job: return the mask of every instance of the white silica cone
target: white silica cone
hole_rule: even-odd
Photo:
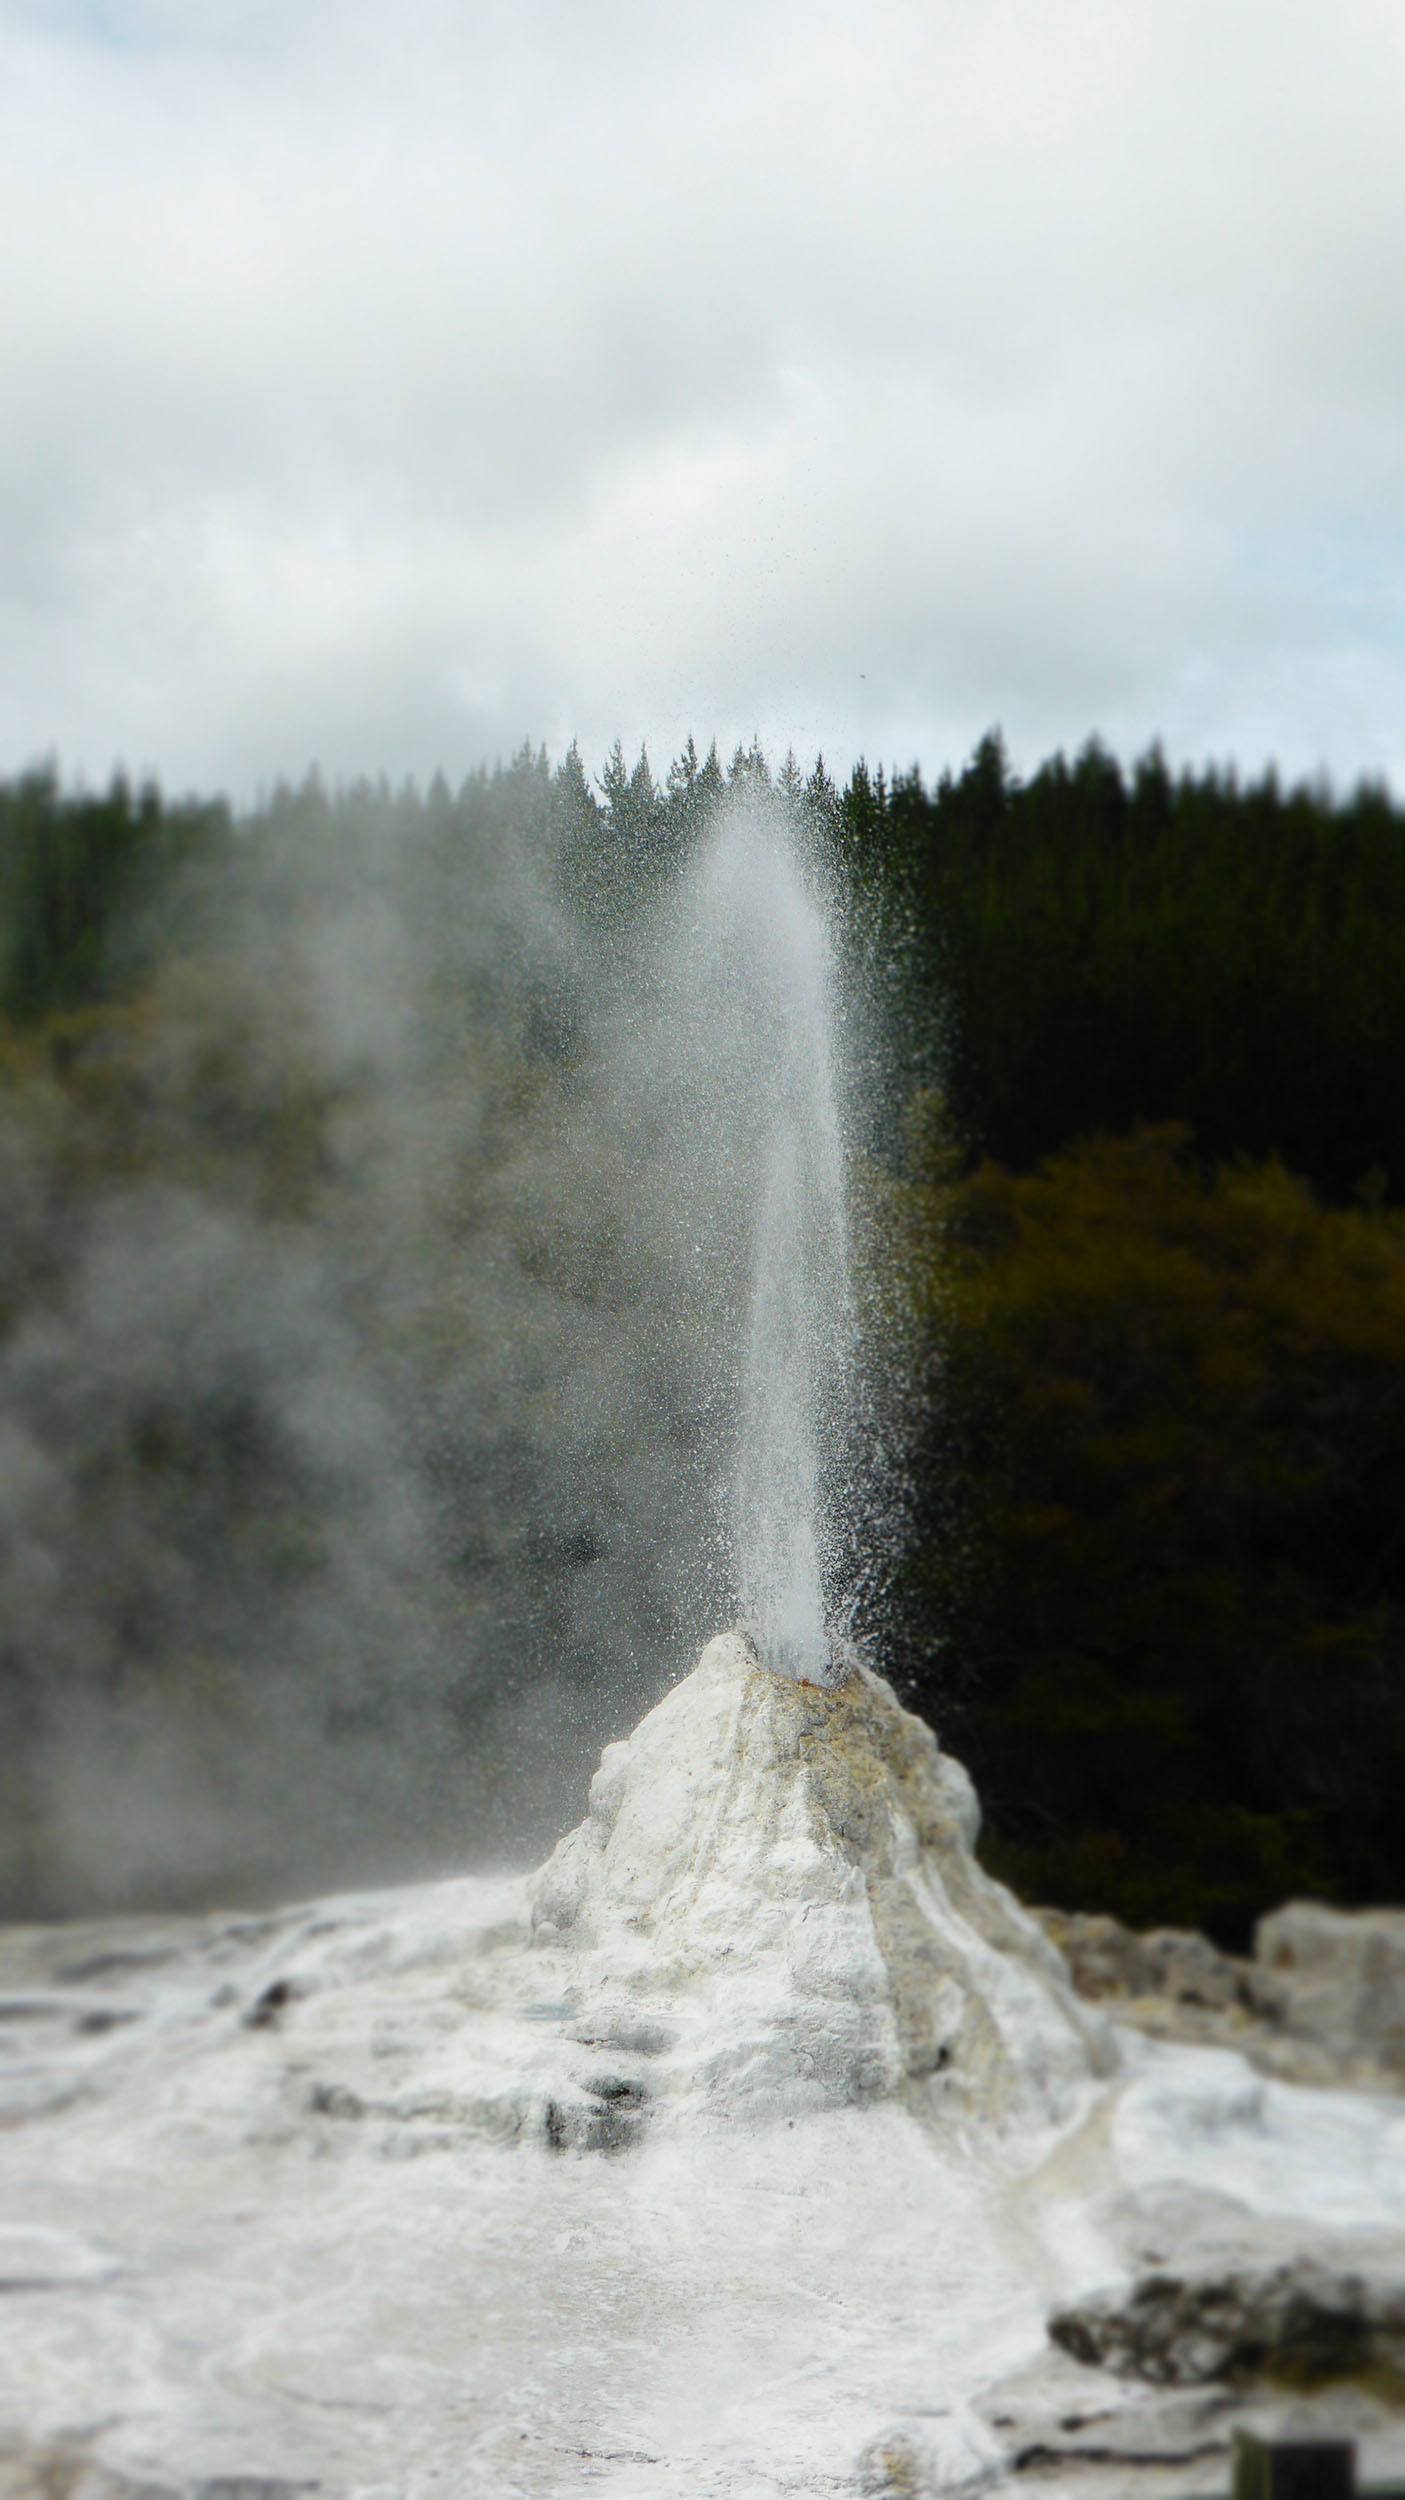
[[[557,1980],[598,2010],[601,2038],[622,2040],[641,2024],[672,2051],[653,2070],[670,2098],[761,2116],[900,2095],[922,2116],[1053,2121],[1069,2115],[1083,2086],[1115,2062],[1108,2031],[1074,1999],[1060,1958],[1009,1893],[976,1865],[977,1801],[968,1777],[882,1679],[860,1665],[839,1685],[825,1689],[770,1672],[742,1636],[728,1632],[709,1643],[697,1668],[600,1761],[586,1821],[562,1841],[534,1882],[531,1926],[538,1950],[564,1963]]]

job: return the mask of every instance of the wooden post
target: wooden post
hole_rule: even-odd
[[[1277,2441],[1238,2431],[1234,2438],[1232,2500],[1355,2500],[1355,2443],[1349,2440]]]

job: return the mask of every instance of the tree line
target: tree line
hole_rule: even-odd
[[[118,776],[105,794],[64,792],[51,769],[0,784],[0,1013],[18,1023],[113,992],[171,942],[167,913],[199,862],[255,859],[290,823],[388,817],[470,866],[484,844],[518,844],[537,859],[587,931],[624,930],[687,857],[724,793],[740,784],[771,789],[803,819],[842,893],[851,946],[883,969],[898,1110],[917,1087],[940,1084],[964,1156],[1027,1171],[1077,1138],[1168,1121],[1186,1124],[1206,1159],[1275,1155],[1335,1203],[1405,1198],[1405,814],[1377,782],[1340,797],[1323,785],[1283,786],[1272,771],[1244,785],[1230,768],[1172,770],[1155,747],[1127,770],[1096,740],[1018,780],[994,731],[958,775],[873,771],[861,760],[837,787],[820,756],[804,771],[790,755],[775,773],[756,741],[723,763],[690,740],[661,778],[617,742],[594,782],[574,745],[555,768],[539,746],[449,784],[281,788],[236,826],[223,803],[171,802]]]

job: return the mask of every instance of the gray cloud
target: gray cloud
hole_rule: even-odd
[[[1405,766],[1395,693],[1405,571],[1405,328],[1394,311],[1405,219],[1398,127],[1405,29],[1385,0],[1344,0],[1329,29],[1304,5],[1017,0],[692,7],[301,4],[0,4],[0,183],[12,252],[5,279],[6,389],[0,411],[0,756],[13,765],[44,746],[96,772],[116,758],[238,788],[317,756],[331,769],[457,766],[534,733],[599,752],[618,729],[666,748],[689,727],[941,763],[998,716],[1023,758],[1087,731],[1341,771]]]

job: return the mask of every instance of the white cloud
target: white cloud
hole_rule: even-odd
[[[1343,0],[1329,26],[1300,0],[868,0],[868,5],[516,5],[223,0],[0,0],[0,206],[12,244],[0,293],[0,764],[49,748],[94,772],[120,755],[177,779],[248,785],[279,769],[463,766],[528,734],[677,741],[687,727],[943,763],[998,717],[1025,759],[1097,727],[1126,743],[1163,730],[1181,749],[1405,770],[1394,667],[1402,630],[1405,330],[1395,308],[1405,228],[1405,20],[1392,0]]]

